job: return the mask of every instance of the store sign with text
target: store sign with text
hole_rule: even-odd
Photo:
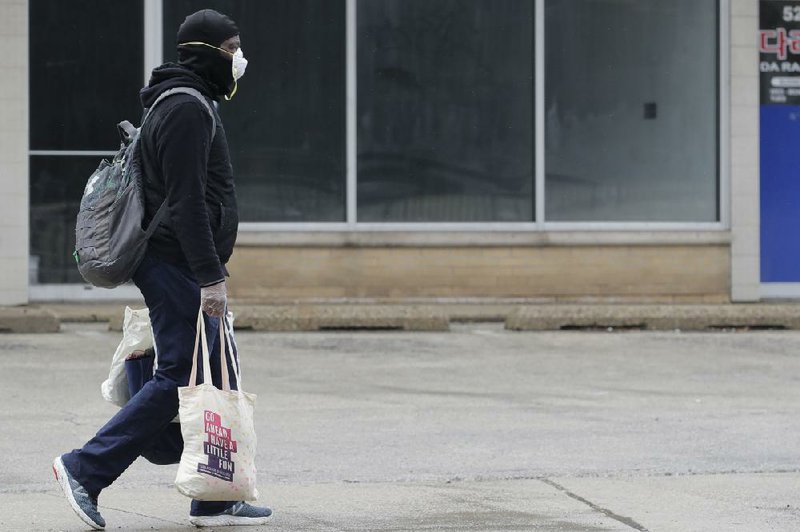
[[[800,105],[800,1],[784,1],[762,0],[760,4],[760,33],[759,38],[760,68],[760,94],[761,104]]]

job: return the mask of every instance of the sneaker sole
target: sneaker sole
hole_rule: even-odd
[[[254,526],[267,524],[272,516],[256,518],[252,518],[228,515],[217,515],[215,516],[200,516],[190,517],[190,523],[197,527],[232,526]]]
[[[61,457],[56,457],[52,466],[55,477],[59,484],[73,510],[84,522],[95,530],[104,530],[104,527],[99,525],[95,522],[80,508],[75,499],[69,484],[68,477]]]

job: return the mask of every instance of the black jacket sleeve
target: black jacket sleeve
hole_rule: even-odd
[[[170,226],[174,231],[183,253],[200,286],[208,286],[224,280],[224,274],[213,239],[206,202],[207,167],[211,141],[212,119],[202,104],[193,98],[173,105],[160,122],[156,136],[156,154],[164,181]]]

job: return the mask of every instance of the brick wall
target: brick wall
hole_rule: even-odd
[[[230,294],[239,301],[260,302],[283,302],[324,298],[374,298],[390,300],[413,298],[524,298],[556,301],[724,302],[730,299],[730,253],[728,245],[668,245],[664,246],[636,245],[590,246],[419,247],[239,247],[229,265],[232,276],[229,282]]]
[[[3,190],[0,194],[0,305],[25,304],[28,299],[28,141],[29,136],[28,115],[28,0],[0,0],[0,102],[0,186]]]

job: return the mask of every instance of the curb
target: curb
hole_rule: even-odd
[[[505,322],[506,329],[513,331],[531,331],[589,329],[683,330],[768,329],[800,330],[800,303],[709,304],[496,304],[465,304],[435,303],[418,305],[361,303],[323,303],[286,305],[235,305],[236,329],[270,332],[285,332],[346,330],[448,331],[452,322],[491,321]],[[58,304],[22,307],[0,307],[0,332],[23,333],[57,332],[61,322],[107,322],[111,331],[122,331],[125,303],[81,305]]]
[[[290,306],[238,306],[234,308],[235,316],[234,328],[238,330],[249,330],[263,332],[288,332],[342,330],[392,330],[415,331],[449,331],[449,319],[446,312],[434,308],[398,306],[310,305]],[[109,319],[109,330],[122,331],[123,312],[115,312]]]
[[[604,329],[679,330],[719,330],[737,328],[762,329],[800,329],[800,305],[792,304],[729,304],[722,305],[556,305],[519,307],[510,313],[506,321],[506,329],[517,331],[531,331],[585,329]]]
[[[48,310],[35,307],[0,307],[0,333],[51,333],[60,331],[60,321],[54,313]]]
[[[393,330],[416,331],[448,331],[450,327],[447,313],[434,307],[427,307],[392,305],[302,305],[298,306],[241,307],[236,315],[235,328],[276,332],[340,330]]]

